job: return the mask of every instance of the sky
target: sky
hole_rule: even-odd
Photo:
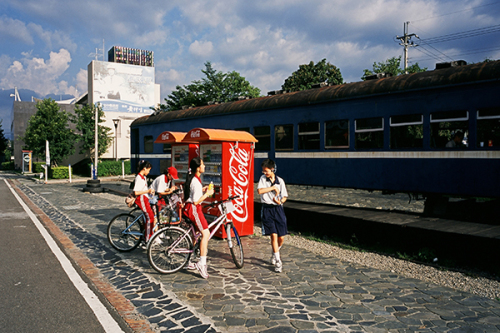
[[[101,0],[1,0],[0,5],[0,114],[5,132],[9,136],[14,86],[19,88],[22,101],[30,101],[32,96],[44,97],[50,94],[54,99],[79,95],[87,90],[87,66],[93,59],[103,60],[103,39],[106,62],[108,50],[114,45],[154,51],[156,82],[161,85],[161,102],[177,87],[202,78],[205,61],[210,61],[215,69],[222,72],[237,71],[265,95],[271,90],[279,90],[286,79],[302,64],[319,61],[325,58],[340,69],[345,82],[360,81],[364,69],[372,69],[372,63],[403,55],[403,48],[395,37],[403,35],[404,22],[409,22],[409,32],[419,36],[411,38],[418,46],[409,48],[409,64],[419,63],[422,68],[434,69],[436,63],[462,59],[468,62],[477,62],[487,59],[500,59],[500,0],[414,0],[410,1],[394,0],[218,0],[163,1]]]

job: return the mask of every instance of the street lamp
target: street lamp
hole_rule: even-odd
[[[118,160],[117,147],[117,128],[120,121],[120,119],[112,119],[114,124],[115,130],[115,158],[116,162]]]

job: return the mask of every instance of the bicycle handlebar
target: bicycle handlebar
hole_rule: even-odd
[[[204,206],[205,207],[215,207],[215,206],[224,202],[231,201],[240,198],[240,196],[231,196],[226,199],[218,201],[215,201],[211,203]]]

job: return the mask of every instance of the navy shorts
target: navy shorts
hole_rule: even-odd
[[[288,234],[286,218],[283,206],[279,205],[269,205],[263,204],[261,212],[261,216],[263,235],[270,235],[274,233],[280,237]]]

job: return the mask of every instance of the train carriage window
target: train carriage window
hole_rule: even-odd
[[[412,115],[390,116],[390,146],[392,149],[409,148],[423,148],[423,115]]]
[[[461,132],[464,136],[464,140],[458,145],[463,147],[467,146],[468,134],[468,123],[469,115],[467,110],[460,110],[458,111],[451,111],[431,113],[430,117],[431,141],[431,147],[436,148],[447,148],[447,146],[453,139],[456,133]]]
[[[477,147],[483,148],[484,147],[500,147],[500,108],[490,108],[486,109],[482,109],[477,111]]]
[[[320,126],[318,122],[313,122],[311,123],[299,123],[298,126],[299,150],[320,150]]]
[[[378,117],[376,118],[371,118],[359,119],[355,120],[355,149],[376,149],[383,148],[384,144],[384,126],[382,117]]]
[[[255,138],[259,141],[256,143],[255,150],[258,151],[270,151],[271,147],[270,136],[270,126],[262,126],[258,127],[254,127],[254,134]]]
[[[153,136],[144,136],[144,153],[153,153],[154,149],[153,143],[154,144]]]
[[[275,126],[275,150],[293,150],[293,125],[289,124],[291,125],[279,125]]]
[[[349,148],[349,120],[336,120],[332,121],[325,121],[325,148]]]

